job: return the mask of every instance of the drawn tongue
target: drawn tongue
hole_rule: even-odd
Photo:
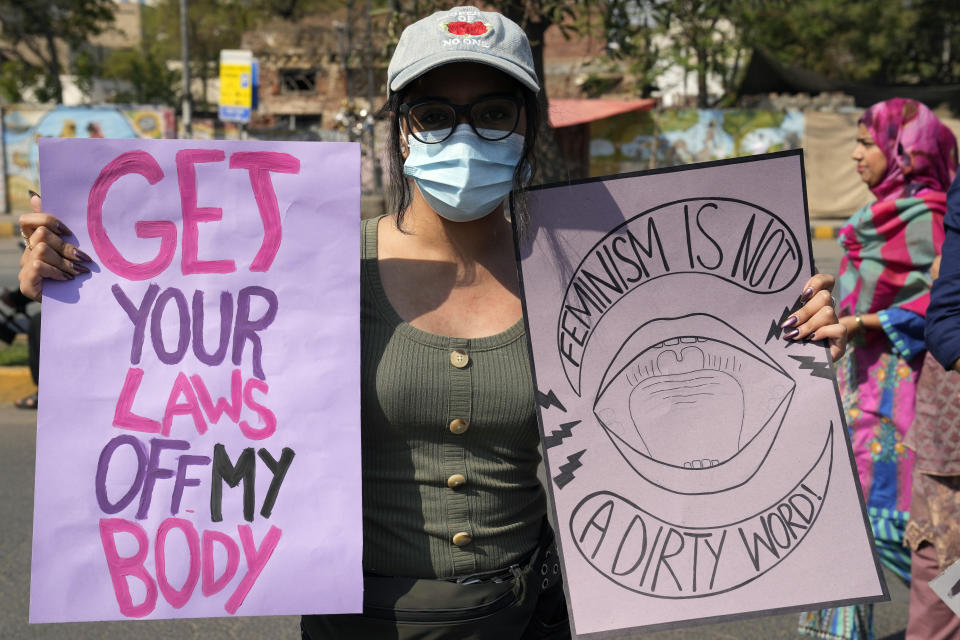
[[[703,352],[700,348],[693,346],[685,346],[678,352],[673,349],[663,349],[657,356],[657,367],[661,375],[685,373],[700,370],[704,368],[704,356]]]
[[[682,349],[679,360],[671,350],[657,355],[658,375],[643,380],[631,393],[629,403],[632,421],[639,436],[651,457],[665,463],[688,468],[708,468],[734,456],[739,449],[739,438],[744,426],[744,397],[742,389],[736,379],[727,372],[704,368],[702,351],[694,346]]]

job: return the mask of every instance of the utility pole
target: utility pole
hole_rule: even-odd
[[[188,138],[192,137],[191,100],[191,83],[189,57],[188,20],[188,15],[187,0],[179,0],[180,14],[180,26],[181,46],[183,91],[182,102],[182,117],[184,134]]]

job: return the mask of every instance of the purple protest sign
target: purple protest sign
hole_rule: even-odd
[[[524,301],[535,374],[552,506],[557,524],[571,621],[577,637],[615,637],[627,629],[668,627],[768,612],[794,611],[888,598],[859,490],[829,356],[823,345],[785,340],[780,326],[799,305],[803,286],[813,273],[803,182],[802,157],[798,151],[545,188],[528,195],[532,231],[518,243]]]
[[[76,235],[71,240],[92,257],[91,273],[67,282],[46,281],[44,290],[30,622],[355,612],[362,610],[362,557],[359,427],[359,145],[344,143],[308,143],[49,139],[39,142],[44,210],[58,216]]]

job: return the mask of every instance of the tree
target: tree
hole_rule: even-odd
[[[787,65],[807,69],[839,81],[881,84],[931,84],[960,83],[960,4],[955,0],[693,0],[605,0],[605,27],[610,57],[624,61],[645,77],[656,77],[666,63],[676,64],[697,77],[699,107],[729,103],[733,98],[750,50],[759,48]],[[706,91],[709,76],[720,80],[724,94],[712,101]]]
[[[607,56],[614,61],[626,63],[630,72],[640,78],[640,97],[649,98],[656,87],[656,79],[669,64],[667,53],[663,45],[665,30],[656,11],[657,0],[636,0],[635,2],[613,1],[605,3],[603,14],[603,34],[605,38]]]
[[[740,0],[738,13],[744,27],[745,44],[764,49],[783,63],[812,70],[834,79],[882,84],[936,84],[960,82],[960,59],[955,52],[960,51],[960,4],[953,0],[850,0],[794,0],[789,3],[752,3]]]
[[[113,51],[108,55],[103,65],[102,78],[117,81],[121,87],[112,97],[112,102],[128,104],[161,104],[172,106],[176,105],[177,95],[176,88],[179,77],[178,73],[169,69],[166,64],[148,44],[138,49],[121,49]]]
[[[8,99],[19,99],[24,89],[32,89],[40,101],[63,102],[63,87],[60,79],[63,74],[76,72],[77,54],[82,51],[88,40],[110,27],[114,17],[114,0],[0,0],[0,75],[5,76],[1,85]],[[81,66],[90,60],[80,58]]]
[[[704,108],[715,106],[716,102],[711,101],[708,92],[708,78],[712,74],[720,78],[724,91],[718,102],[731,92],[739,70],[743,50],[739,35],[735,27],[737,5],[735,0],[671,0],[657,4],[657,12],[667,32],[673,39],[671,50],[673,59],[687,71],[695,72],[697,79],[697,107]]]
[[[737,0],[608,0],[605,22],[609,55],[630,63],[632,71],[642,76],[642,96],[648,97],[659,75],[671,65],[677,65],[687,73],[695,73],[697,81],[697,107],[704,108],[716,106],[732,94],[740,72],[745,52],[737,25]],[[712,77],[718,79],[723,87],[722,95],[712,100],[708,91],[708,80]]]

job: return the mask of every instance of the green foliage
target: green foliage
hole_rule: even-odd
[[[744,29],[744,40],[748,45],[762,48],[784,63],[812,70],[836,79],[892,84],[909,83],[960,83],[960,58],[956,54],[960,49],[960,4],[954,0],[798,0],[782,5],[771,6],[763,3],[751,5],[741,0],[739,9]]]
[[[606,0],[602,3],[609,56],[629,63],[633,72],[653,79],[672,63],[697,76],[700,107],[731,104],[750,49],[759,47],[787,65],[815,71],[834,80],[890,84],[927,84],[960,83],[960,2],[949,0]],[[726,94],[714,105],[705,98],[707,76],[719,78]]]
[[[655,88],[656,78],[669,66],[669,58],[662,44],[666,26],[659,22],[657,2],[653,0],[638,0],[631,2],[620,0],[613,0],[605,3],[602,26],[607,45],[608,56],[612,59],[626,61],[630,72],[640,78],[640,92],[642,97],[649,97]]]
[[[89,38],[103,32],[113,21],[115,5],[113,0],[0,0],[0,64],[18,74],[12,78],[5,78],[2,83],[4,96],[21,96],[27,90],[33,90],[38,100],[62,102],[63,97],[60,76],[68,71],[82,75],[92,73],[91,59],[78,56],[71,60],[70,53],[81,52]],[[56,45],[59,41],[67,46],[66,51]]]
[[[28,347],[26,343],[22,341],[16,341],[7,346],[0,346],[0,366],[26,366],[29,362],[29,358]]]
[[[98,62],[89,49],[84,48],[77,52],[73,59],[71,67],[77,85],[83,95],[89,95],[92,91],[94,82],[100,71]]]
[[[25,88],[36,86],[40,82],[41,71],[37,68],[27,64],[17,58],[0,62],[0,100],[12,103],[22,102]]]
[[[161,104],[173,106],[177,98],[176,88],[180,74],[167,68],[164,60],[158,56],[152,48],[146,47],[142,49],[123,49],[112,51],[108,56],[103,66],[103,78],[130,84],[130,88],[122,88],[111,97],[113,102],[124,104]]]

